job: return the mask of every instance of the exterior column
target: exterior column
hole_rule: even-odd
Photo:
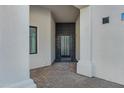
[[[0,87],[36,87],[36,86],[31,78],[30,80],[29,63],[29,6],[17,6],[1,5],[0,8]]]
[[[92,41],[91,37],[92,33],[91,32],[91,7],[90,6],[80,9],[80,59],[78,63],[77,64],[77,73],[91,77],[93,76],[92,73],[93,69],[92,68],[92,51],[91,47],[92,49],[91,44],[92,46],[91,42],[92,44],[91,39]]]

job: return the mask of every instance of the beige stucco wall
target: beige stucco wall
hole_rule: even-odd
[[[44,8],[42,8],[39,6],[30,6],[30,25],[35,26],[39,27],[38,28],[37,34],[39,35],[37,35],[38,53],[36,54],[31,54],[30,57],[30,67],[31,69],[45,66],[50,65],[51,63],[54,59],[54,39],[51,39],[54,37],[54,33],[51,34],[51,31],[55,32],[54,31],[54,21],[53,19],[50,11]]]
[[[80,60],[80,15],[79,15],[76,21],[76,59],[79,60]]]
[[[55,58],[55,22],[53,16],[52,18],[52,13],[51,15],[51,62],[54,62]]]

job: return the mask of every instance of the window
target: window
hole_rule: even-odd
[[[30,42],[29,46],[30,44],[29,48],[30,46],[29,50],[30,48],[30,54],[37,54],[37,27],[35,26],[30,26],[30,30],[29,35],[30,33],[29,37],[30,35],[29,40],[30,38],[29,44]]]

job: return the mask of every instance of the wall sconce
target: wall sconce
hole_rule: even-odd
[[[121,20],[124,21],[124,13],[121,13]]]
[[[105,17],[102,19],[102,23],[105,24],[109,23],[109,17]]]

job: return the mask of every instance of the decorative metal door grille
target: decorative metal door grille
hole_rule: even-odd
[[[70,43],[69,45],[70,41],[70,36],[60,36],[61,40],[61,56],[64,57],[70,57]]]

